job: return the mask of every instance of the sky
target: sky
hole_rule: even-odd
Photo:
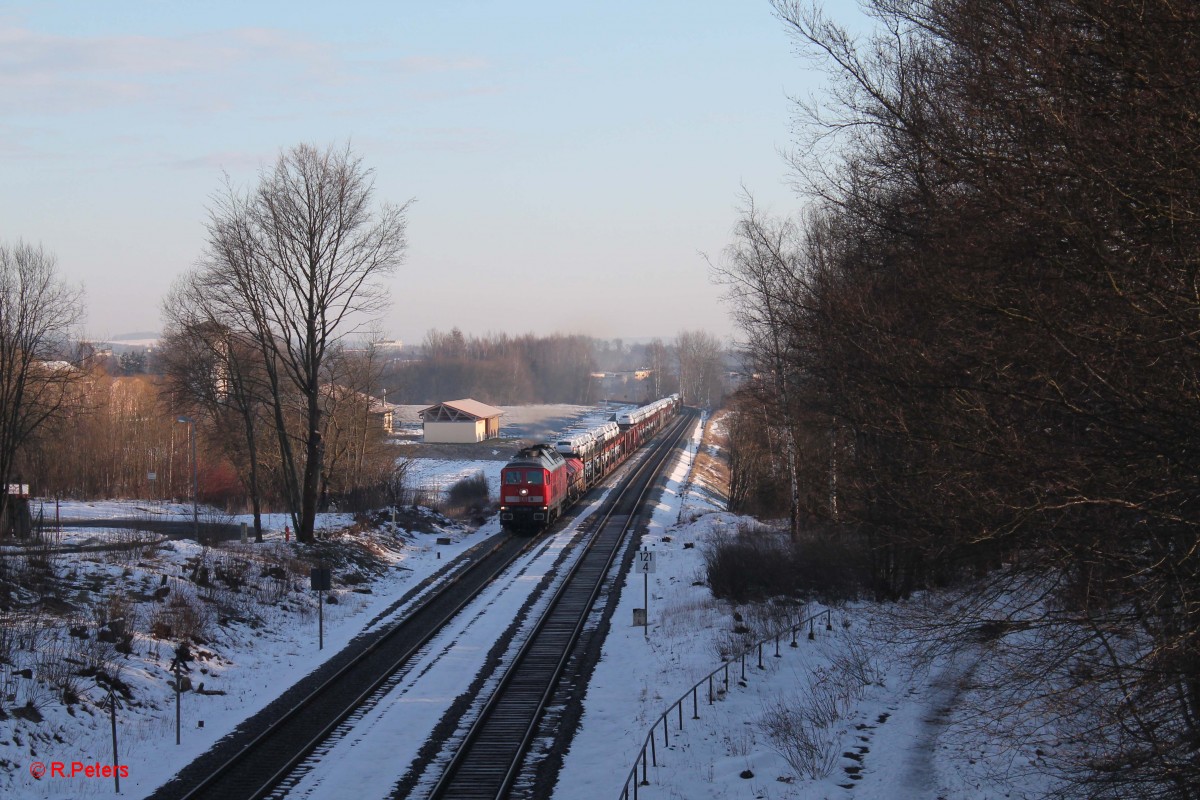
[[[432,328],[470,333],[580,333],[607,338],[672,338],[682,330],[704,330],[723,338],[735,332],[703,254],[716,258],[729,242],[743,185],[768,209],[783,214],[801,209],[782,154],[794,138],[793,98],[820,90],[824,77],[801,58],[766,0],[615,0],[603,3],[368,2],[105,2],[44,0],[0,4],[0,242],[32,241],[56,255],[63,279],[84,289],[87,335],[97,338],[161,329],[161,301],[175,279],[194,266],[203,249],[207,209],[227,174],[235,186],[249,187],[281,151],[300,143],[348,145],[374,173],[376,199],[397,204],[410,200],[407,260],[387,281],[393,303],[381,323],[386,336],[416,343]],[[838,20],[860,19],[853,0],[829,0],[826,10]]]

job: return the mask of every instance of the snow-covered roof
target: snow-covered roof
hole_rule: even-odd
[[[502,416],[505,412],[501,409],[470,399],[461,399],[452,401],[447,401],[431,406],[420,411],[419,416],[424,420],[431,421],[435,418],[442,418],[437,421],[452,421],[463,418],[482,419]]]

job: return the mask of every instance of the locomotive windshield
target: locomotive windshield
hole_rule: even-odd
[[[527,474],[527,482],[531,484],[541,484],[543,475],[542,471],[529,471]]]
[[[505,472],[505,484],[521,484],[521,472],[514,470]]]

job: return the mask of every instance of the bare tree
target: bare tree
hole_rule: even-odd
[[[793,417],[795,385],[800,364],[789,322],[798,315],[797,303],[803,303],[803,248],[800,228],[790,219],[774,219],[758,211],[751,193],[744,191],[741,215],[735,227],[735,242],[727,247],[720,262],[711,265],[716,280],[730,287],[726,297],[734,309],[734,316],[747,338],[746,349],[755,371],[767,374],[776,425],[781,429],[791,498],[790,520],[792,537],[798,536],[801,501],[797,462],[798,456]]]
[[[667,393],[668,380],[667,371],[670,359],[668,349],[657,336],[645,348],[647,365],[651,371],[651,378],[653,382],[651,394],[656,398],[663,397]]]
[[[159,363],[165,379],[165,388],[175,407],[198,413],[209,422],[208,431],[240,473],[242,484],[251,502],[256,540],[262,542],[263,475],[260,449],[264,415],[270,402],[263,368],[251,338],[230,328],[206,296],[197,273],[190,273],[177,282],[164,303],[163,310],[166,327],[159,353]]]
[[[505,404],[539,402],[589,403],[594,365],[594,341],[584,336],[557,334],[547,336],[492,334],[481,337],[464,335],[456,326],[448,333],[430,329],[423,341],[424,359],[406,364],[391,379],[401,379],[397,388],[405,402],[435,402],[450,396],[459,397],[470,396],[491,403]]]
[[[387,445],[383,420],[386,409],[380,398],[384,361],[378,344],[384,340],[381,330],[375,328],[367,332],[367,339],[352,347],[340,347],[330,353],[328,378],[324,391],[326,404],[324,438],[326,445],[326,459],[321,492],[323,500],[330,495],[349,497],[385,484],[394,470],[396,455]]]
[[[679,367],[680,394],[685,403],[702,404],[710,407],[721,401],[723,394],[723,361],[725,350],[720,340],[704,331],[682,331],[677,336],[675,346]]]
[[[879,590],[901,596],[923,586],[971,579],[973,596],[1013,597],[1015,576],[1035,575],[1034,585],[1052,585],[1039,612],[1014,622],[1059,628],[1045,652],[1014,650],[1021,666],[1001,671],[994,691],[1020,711],[1040,707],[1074,729],[1058,758],[1080,793],[1090,797],[1196,797],[1200,773],[1200,594],[1197,375],[1198,140],[1200,58],[1193,38],[1178,34],[1200,26],[1200,6],[1157,0],[998,0],[994,3],[873,1],[866,5],[879,24],[877,35],[860,45],[806,0],[774,0],[775,11],[804,51],[822,58],[835,78],[825,108],[807,107],[816,137],[800,144],[796,176],[832,218],[833,247],[805,282],[803,301],[787,322],[803,356],[803,406],[824,409],[838,424],[830,443],[838,454],[838,520],[869,540]],[[959,632],[980,626],[989,604],[962,612]]]
[[[406,246],[406,213],[409,205],[373,207],[373,175],[350,150],[299,145],[281,154],[273,168],[262,172],[257,188],[246,194],[228,185],[210,212],[208,246],[200,275],[202,288],[230,327],[249,335],[259,351],[268,385],[279,446],[283,484],[299,541],[312,540],[324,456],[322,387],[327,353],[383,309],[388,295],[379,281],[401,264]]]
[[[69,395],[69,388],[81,374],[75,366],[61,361],[70,334],[83,315],[79,290],[65,285],[56,276],[54,255],[21,241],[11,246],[0,244],[0,487],[8,487],[16,453],[42,425],[59,412]],[[10,514],[8,492],[0,492],[0,521],[7,525]]]

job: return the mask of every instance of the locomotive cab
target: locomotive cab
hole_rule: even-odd
[[[520,532],[532,532],[540,530],[552,522],[560,514],[567,491],[567,472],[565,459],[548,445],[537,445],[522,450],[501,470],[501,496],[500,517],[503,527]]]

